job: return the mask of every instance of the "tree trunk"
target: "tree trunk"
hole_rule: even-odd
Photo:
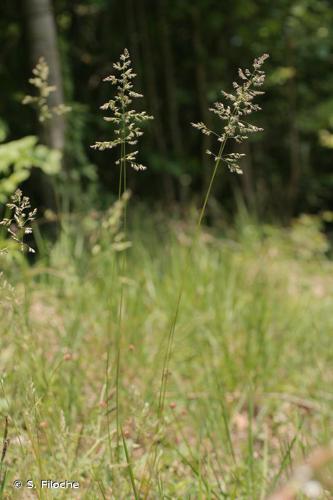
[[[49,67],[50,71],[49,84],[55,86],[56,90],[49,96],[49,103],[50,107],[57,106],[64,103],[63,94],[63,88],[59,55],[57,44],[57,37],[54,17],[51,0],[22,0],[25,14],[31,61],[34,67],[40,57],[44,57]],[[65,121],[64,116],[55,115],[53,118],[46,122],[42,132],[42,139],[45,144],[50,147],[61,151],[64,149],[65,129]]]
[[[50,94],[48,102],[50,108],[64,103],[63,96],[63,88],[59,54],[57,44],[57,37],[56,28],[52,6],[52,0],[22,0],[23,7],[25,18],[27,35],[29,46],[30,56],[32,67],[34,67],[40,57],[44,57],[49,67],[50,72],[49,77],[49,84],[55,86],[56,90]],[[54,188],[51,178],[39,170],[32,170],[31,183],[33,194],[36,198],[40,200],[42,209],[46,208],[56,212],[59,207],[58,206]],[[64,150],[65,136],[65,121],[64,116],[54,115],[51,119],[43,123],[40,133],[40,141],[52,149],[56,149],[62,152]],[[49,235],[55,237],[58,229],[57,224],[51,224],[48,228]]]

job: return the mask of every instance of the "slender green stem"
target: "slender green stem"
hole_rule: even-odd
[[[116,392],[115,396],[116,402],[116,421],[117,457],[119,461],[119,450],[121,438],[121,422],[120,399],[120,392],[121,356],[122,324],[124,304],[124,286],[121,278],[120,289],[120,298],[118,312],[118,325],[116,343],[116,365],[115,386]],[[124,116],[125,114],[125,109],[123,105],[122,110],[122,136],[120,166],[121,164],[120,175],[119,200],[127,188],[126,167],[126,125]],[[123,253],[121,256],[121,262],[120,269],[122,278],[126,269],[126,257]],[[124,220],[123,227],[124,233],[126,233],[127,225],[126,205],[125,204],[124,213]]]
[[[168,375],[169,365],[172,352],[173,342],[176,325],[178,319],[181,301],[184,289],[184,285],[188,272],[191,254],[198,237],[201,226],[206,210],[208,202],[216,175],[218,170],[227,138],[221,145],[219,151],[210,180],[207,190],[199,215],[194,236],[186,257],[186,261],[181,278],[181,282],[176,304],[175,313],[172,320],[171,327],[169,333],[166,354],[164,359],[161,382],[161,387],[159,396],[158,413],[158,418],[160,421],[164,408],[166,390]]]
[[[105,400],[107,407],[106,415],[107,421],[108,444],[109,451],[111,462],[113,459],[112,443],[111,436],[110,413],[108,406],[110,388],[109,377],[110,364],[110,360],[111,342],[112,344],[111,338],[109,334],[110,328],[111,306],[111,302],[109,308],[108,332],[109,339],[107,347],[107,355],[105,373]]]
[[[217,172],[220,164],[222,155],[227,141],[226,137],[222,144],[221,145],[218,154],[210,180],[204,200],[200,213],[197,224],[197,227],[200,228],[202,223],[203,218],[205,214],[207,205],[211,192],[216,175]]]
[[[127,189],[127,177],[126,158],[126,142],[124,142],[123,149],[123,193],[125,193]],[[124,232],[126,235],[127,225],[127,205],[125,202],[124,209],[124,222],[123,229],[124,227]]]
[[[115,360],[115,393],[116,415],[116,460],[119,461],[119,450],[121,439],[120,397],[120,378],[121,346],[121,336],[124,296],[123,285],[121,282],[120,287],[120,296],[117,315],[118,319],[117,328],[117,332],[115,342],[116,353]],[[125,142],[122,142],[120,149],[120,166],[119,175],[118,196],[118,200],[120,200],[123,193],[126,189],[126,151]],[[109,342],[107,350],[107,356],[105,374],[106,380],[105,384],[106,400],[108,404],[110,388],[110,369],[111,353],[112,339],[109,335]],[[112,443],[111,433],[110,412],[108,407],[107,409],[107,427],[110,459],[113,460]],[[109,314],[109,330],[111,330],[112,304],[110,299]],[[124,272],[125,264],[125,260],[123,256],[121,256],[121,263],[120,267],[122,275]],[[126,221],[124,216],[124,232],[126,229]],[[114,276],[115,266],[112,267],[112,276]],[[124,119],[122,119],[122,123],[125,124]],[[125,136],[125,129],[122,135]]]
[[[190,265],[190,257],[195,244],[198,238],[203,219],[205,215],[215,178],[220,165],[224,149],[228,138],[226,137],[224,141],[221,143],[210,180],[199,215],[196,226],[196,230],[187,254],[184,268],[181,277],[179,292],[177,296],[175,311],[172,320],[168,336],[166,353],[164,359],[161,380],[158,404],[157,415],[158,416],[155,431],[155,436],[160,432],[161,425],[165,402],[170,360],[172,355],[174,336],[179,314],[180,308],[185,282]],[[154,451],[153,458],[151,467],[151,471],[153,471],[155,467],[157,459],[157,445],[153,443]],[[148,483],[145,487],[146,490],[144,498],[147,499],[149,492],[149,488],[153,472],[150,473]],[[140,488],[140,492],[143,485],[141,483]]]
[[[123,435],[123,431],[121,428],[122,439],[127,465],[129,475],[132,488],[134,495],[135,500],[139,500],[139,498],[136,487],[134,475],[132,465],[130,459],[128,450],[124,434]]]
[[[119,181],[118,196],[119,201],[123,192],[123,162],[121,158],[120,162],[120,166]],[[121,154],[122,156],[122,152],[123,146],[121,143]]]
[[[121,437],[121,429],[120,406],[120,387],[121,355],[121,348],[122,326],[123,309],[124,301],[124,289],[123,284],[121,279],[120,288],[120,298],[118,310],[118,324],[116,342],[116,366],[115,383],[116,415],[116,419],[117,455],[119,459],[118,455]],[[121,161],[120,159],[122,177],[121,182],[123,189],[125,188],[125,184],[126,178],[124,173],[126,168],[125,161],[125,145],[123,142],[121,145]],[[122,254],[121,259],[120,271],[121,277],[124,272],[125,268],[125,258]],[[125,226],[125,219],[124,224]]]

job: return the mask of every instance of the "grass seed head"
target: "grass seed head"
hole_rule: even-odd
[[[131,107],[133,100],[139,98],[143,98],[142,94],[138,93],[133,90],[133,79],[137,76],[133,71],[130,56],[128,50],[124,49],[119,61],[113,65],[116,74],[106,77],[103,81],[111,83],[115,88],[115,93],[114,97],[101,106],[102,110],[111,112],[111,116],[105,116],[104,120],[113,124],[114,128],[114,136],[113,140],[107,141],[98,141],[90,147],[102,151],[108,149],[112,149],[118,146],[128,147],[132,147],[137,145],[139,137],[143,136],[143,132],[141,127],[144,122],[154,118],[143,111],[139,112]],[[137,162],[137,158],[138,150],[133,151],[121,154],[119,158],[116,162],[117,165],[123,162],[128,164],[135,170],[146,170],[145,166]]]
[[[33,77],[29,79],[29,83],[34,86],[37,92],[37,96],[26,95],[23,99],[22,104],[31,104],[37,107],[38,111],[38,117],[40,122],[44,122],[52,119],[53,115],[62,115],[70,111],[71,108],[63,104],[51,107],[49,105],[49,98],[52,93],[56,91],[56,87],[53,85],[49,85],[49,67],[45,59],[41,56],[32,71]]]
[[[31,208],[29,197],[23,195],[22,190],[17,189],[15,193],[11,198],[11,202],[6,205],[11,210],[11,216],[0,221],[0,225],[5,226],[12,240],[18,244],[22,252],[27,251],[31,253],[35,253],[35,250],[24,241],[25,236],[32,233],[32,229],[30,224],[34,221],[36,217],[37,209],[30,210]]]
[[[205,135],[214,135],[219,143],[219,152],[215,153],[210,150],[205,151],[207,154],[213,157],[215,162],[223,161],[228,167],[231,172],[242,174],[242,170],[239,164],[239,160],[246,155],[238,153],[223,154],[224,146],[229,139],[234,139],[238,144],[248,139],[248,135],[264,130],[246,121],[246,117],[253,112],[261,110],[260,106],[254,103],[254,98],[265,93],[257,89],[264,85],[265,75],[261,68],[269,54],[264,54],[253,61],[252,70],[239,68],[238,73],[240,80],[239,82],[233,82],[234,93],[229,93],[221,91],[226,102],[217,101],[208,109],[224,122],[222,130],[218,133],[210,129],[204,122],[192,123],[192,126],[198,129]]]

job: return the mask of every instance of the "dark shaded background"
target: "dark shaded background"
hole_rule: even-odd
[[[207,111],[210,103],[218,97],[220,89],[230,90],[239,66],[248,66],[256,56],[268,51],[266,95],[261,99],[263,111],[254,118],[256,124],[264,127],[265,131],[253,137],[249,143],[241,146],[246,155],[243,166],[244,176],[238,177],[226,171],[215,187],[216,198],[227,210],[233,211],[236,190],[240,189],[248,206],[262,216],[269,214],[285,219],[304,211],[312,212],[333,208],[333,189],[332,150],[320,143],[320,130],[333,131],[333,5],[331,0],[199,0],[191,2],[176,0],[53,0],[61,58],[65,100],[74,110],[67,116],[66,168],[72,181],[86,190],[97,181],[99,193],[117,190],[117,169],[111,152],[95,152],[88,147],[96,140],[110,137],[109,125],[103,121],[99,106],[110,96],[111,88],[100,80],[112,71],[112,64],[126,45],[130,51],[137,76],[137,89],[145,94],[143,107],[156,118],[148,126],[142,142],[140,160],[150,168],[144,173],[131,173],[130,183],[136,194],[150,203],[160,202],[168,206],[177,202],[186,202],[204,192],[210,171],[210,160],[205,154],[210,138],[205,138],[190,126],[190,122],[202,120],[212,125],[213,115]],[[38,131],[36,118],[30,109],[21,105],[22,94],[30,90],[27,81],[31,72],[30,47],[23,6],[28,0],[0,0],[0,117],[8,124],[11,140]],[[94,165],[97,171],[97,180],[93,181]]]

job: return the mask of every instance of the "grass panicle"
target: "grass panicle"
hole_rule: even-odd
[[[34,86],[38,95],[37,96],[27,95],[24,97],[22,103],[26,105],[31,104],[37,108],[38,112],[38,118],[41,123],[48,121],[55,115],[62,115],[68,113],[71,109],[68,105],[62,104],[50,107],[49,102],[50,95],[55,92],[56,86],[49,84],[49,80],[50,72],[49,67],[44,57],[41,57],[32,71],[33,73],[33,77],[29,79],[29,83]]]
[[[132,68],[128,49],[124,49],[119,61],[113,64],[116,74],[107,77],[102,81],[109,82],[115,87],[116,91],[114,97],[101,106],[102,110],[111,112],[111,116],[105,116],[104,120],[114,125],[114,139],[110,141],[98,141],[90,147],[101,151],[114,148],[120,146],[121,155],[115,164],[123,166],[124,163],[128,163],[134,170],[146,170],[145,166],[136,161],[138,150],[127,151],[127,149],[137,145],[139,139],[143,134],[142,126],[145,121],[154,119],[144,111],[137,111],[131,107],[133,100],[138,98],[142,98],[143,95],[133,90],[133,80],[136,76]]]
[[[219,132],[214,131],[202,122],[192,123],[192,126],[199,130],[205,135],[214,135],[219,145],[219,149],[217,153],[210,150],[206,151],[208,155],[212,157],[216,163],[224,162],[228,167],[231,172],[242,174],[242,170],[239,164],[240,159],[245,156],[243,153],[234,153],[224,154],[224,149],[228,140],[233,140],[237,143],[241,143],[248,139],[248,135],[264,130],[246,121],[246,117],[256,111],[261,110],[260,106],[253,102],[256,97],[263,94],[263,91],[257,90],[264,84],[265,78],[265,72],[261,69],[269,54],[265,54],[254,60],[251,70],[239,68],[238,72],[240,80],[239,82],[233,81],[234,93],[221,92],[226,102],[217,101],[208,109],[216,115],[225,124]]]
[[[30,245],[25,242],[25,236],[26,236],[32,233],[31,223],[33,223],[36,217],[37,209],[30,210],[31,208],[29,197],[23,195],[22,190],[17,189],[15,193],[11,198],[11,202],[7,203],[7,206],[11,212],[10,217],[3,219],[0,224],[6,227],[11,239],[18,244],[22,252],[27,251],[31,253],[35,253],[35,250]]]

